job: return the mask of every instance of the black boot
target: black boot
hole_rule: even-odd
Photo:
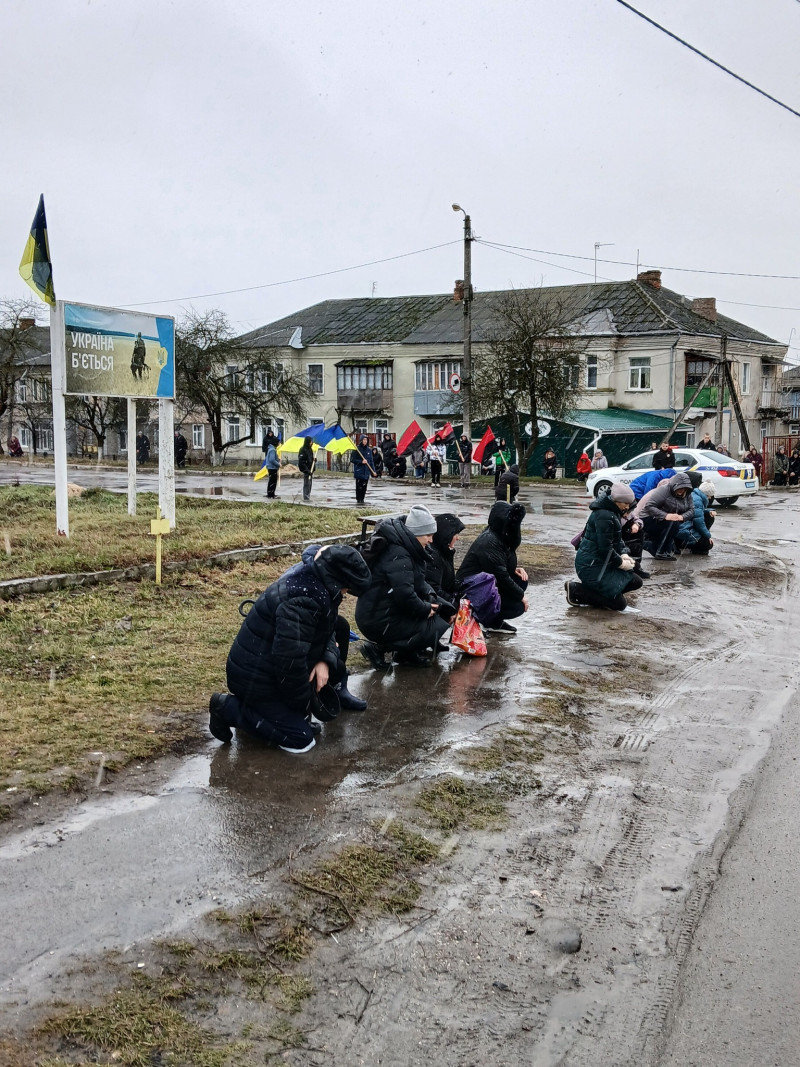
[[[359,711],[363,711],[367,709],[367,701],[361,699],[350,692],[347,687],[347,678],[336,686],[334,687],[338,696],[340,705],[343,710]]]
[[[214,693],[210,699],[209,710],[210,717],[209,722],[209,729],[212,735],[218,740],[223,743],[229,743],[232,739],[232,731],[225,720],[224,709],[227,698],[227,694]]]
[[[382,670],[387,670],[390,665],[385,659],[384,651],[373,642],[365,641],[361,644],[360,649],[361,653],[375,669]]]

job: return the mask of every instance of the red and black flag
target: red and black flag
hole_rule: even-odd
[[[483,463],[484,459],[489,457],[499,450],[499,445],[490,426],[488,426],[483,436],[473,452],[472,459],[475,463]]]
[[[455,434],[452,426],[449,421],[445,426],[436,431],[428,440],[428,444],[452,444],[455,440]]]
[[[402,457],[409,454],[416,449],[425,445],[426,439],[424,432],[415,420],[414,420],[401,436],[397,446],[398,456]]]

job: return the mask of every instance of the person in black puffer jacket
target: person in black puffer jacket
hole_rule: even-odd
[[[440,600],[452,604],[457,608],[458,596],[454,563],[455,551],[455,542],[464,528],[464,524],[457,515],[450,513],[435,515],[436,529],[428,554],[426,569],[426,580]]]
[[[528,610],[528,602],[525,594],[528,584],[528,576],[524,569],[518,566],[516,551],[521,542],[521,524],[526,512],[524,505],[498,501],[492,507],[489,515],[487,529],[482,532],[469,548],[456,576],[461,589],[466,578],[485,572],[494,576],[500,596],[501,606],[499,614],[494,618],[485,622],[486,628],[504,633],[514,633],[515,629],[505,620],[518,617]]]
[[[426,548],[436,530],[436,523],[428,508],[415,504],[405,517],[385,520],[376,525],[375,534],[383,539],[385,546],[372,566],[372,579],[368,591],[360,596],[356,608],[356,624],[368,640],[360,646],[362,653],[376,669],[386,669],[389,665],[384,657],[388,651],[395,651],[395,662],[421,666],[430,662],[430,657],[420,655],[426,649],[436,650],[439,639],[448,627],[448,620],[437,614],[439,605],[434,592],[425,577],[428,558]]]
[[[310,500],[315,462],[316,462],[311,437],[306,436],[298,455],[298,468],[303,476],[303,499],[306,501]]]
[[[496,500],[514,502],[519,492],[519,468],[517,464],[512,464],[508,469],[501,474],[495,492],[495,496]]]
[[[355,548],[340,545],[319,550],[314,559],[291,568],[260,595],[246,615],[229,653],[226,669],[229,695],[213,693],[210,704],[210,731],[223,743],[231,740],[231,727],[236,727],[291,752],[304,752],[314,746],[314,733],[309,718],[314,696],[330,682],[332,686],[346,679],[346,670],[338,655],[334,635],[339,604],[345,590],[359,596],[370,586],[369,568]]]

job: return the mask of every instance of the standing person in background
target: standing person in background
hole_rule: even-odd
[[[577,463],[577,479],[582,482],[585,483],[592,469],[592,465],[587,453],[583,451]]]
[[[374,474],[373,452],[369,445],[367,434],[360,434],[356,449],[351,453],[352,457],[356,500],[357,504],[363,504],[365,497],[370,477]]]
[[[458,444],[459,452],[459,464],[460,484],[461,488],[469,488],[470,484],[471,466],[471,460],[473,448],[472,443],[466,434],[462,433]]]
[[[141,431],[137,434],[135,443],[136,449],[136,458],[138,463],[145,463],[149,458],[150,441],[145,432]]]
[[[796,446],[792,451],[789,461],[788,484],[791,486],[797,486],[800,479],[800,450]]]
[[[443,463],[446,461],[446,447],[438,438],[434,438],[434,441],[428,445],[428,454],[430,459],[431,479],[431,487],[441,487],[441,476]]]
[[[511,457],[511,453],[504,437],[500,437],[498,443],[498,450],[494,455],[494,462],[495,466],[494,473],[494,487],[497,488],[500,477],[503,471],[507,469],[510,464]]]
[[[675,458],[672,450],[667,442],[663,442],[653,456],[652,461],[652,465],[653,469],[675,468]]]
[[[310,495],[312,487],[313,474],[315,466],[316,458],[314,454],[311,437],[306,436],[303,445],[298,454],[298,468],[303,476],[303,499],[306,501],[310,500]]]
[[[709,433],[707,431],[696,447],[699,449],[714,451],[718,451],[718,449],[715,445]]]
[[[181,469],[185,469],[185,461],[188,445],[186,439],[178,429],[174,434],[174,461],[176,466]]]
[[[763,457],[762,455],[755,446],[751,446],[748,452],[745,456],[743,462],[748,462],[752,463],[756,475],[760,482],[762,473],[763,461]]]
[[[555,479],[558,463],[556,454],[552,448],[548,448],[544,456],[542,476],[545,479]]]
[[[263,440],[262,446],[262,450],[265,454],[265,465],[268,471],[267,494],[267,499],[274,499],[276,495],[276,490],[280,465],[280,459],[277,450],[279,440],[271,430],[268,430]]]
[[[774,461],[773,486],[785,486],[789,470],[789,458],[786,452],[785,446],[781,445],[777,450]]]
[[[591,462],[591,467],[592,471],[595,471],[608,468],[608,462],[601,449],[596,449]]]
[[[411,452],[411,463],[414,470],[414,475],[416,479],[424,479],[427,465],[427,457],[424,448],[418,447]]]

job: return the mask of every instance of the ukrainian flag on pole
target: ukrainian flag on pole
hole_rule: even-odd
[[[20,264],[19,271],[24,281],[47,303],[54,307],[56,301],[54,288],[52,266],[50,260],[50,256],[44,200],[43,195],[41,195],[35,216]]]

